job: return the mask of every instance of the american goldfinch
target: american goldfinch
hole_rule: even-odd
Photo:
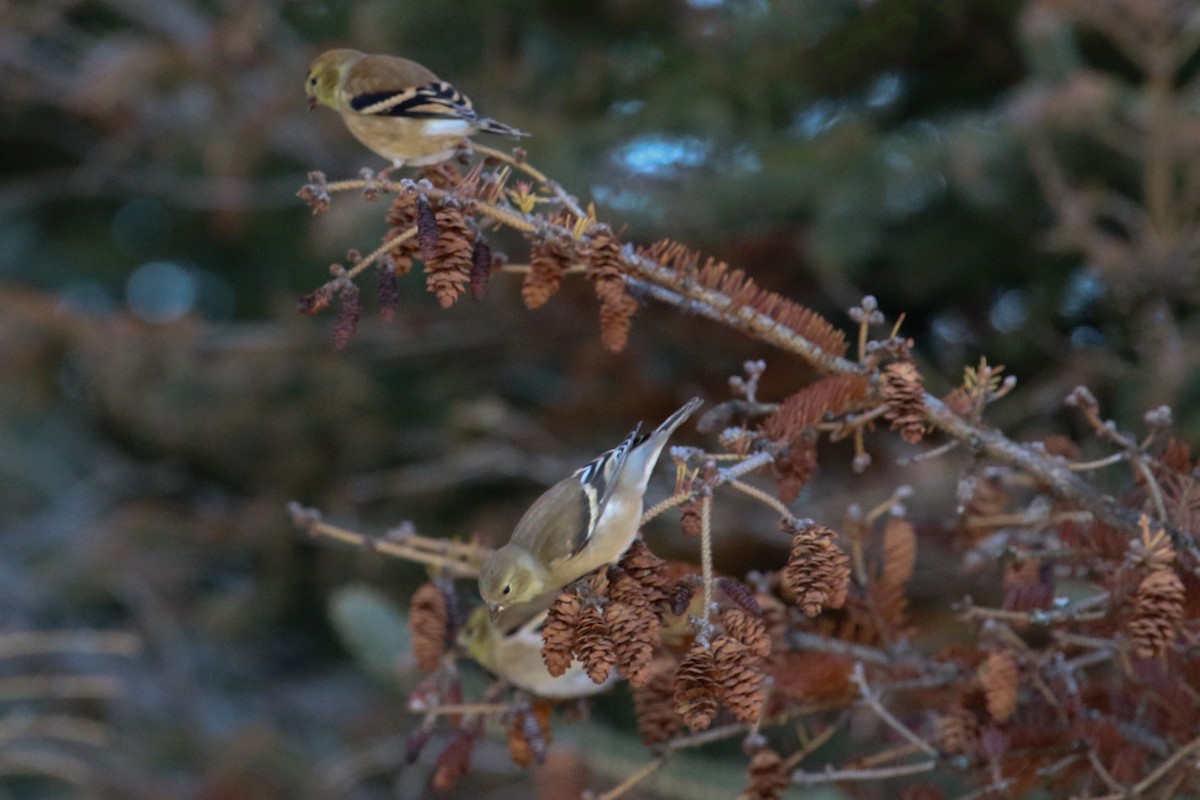
[[[424,66],[406,59],[384,55],[370,55],[351,49],[334,49],[322,53],[311,63],[306,80],[306,90],[310,109],[321,103],[338,111],[352,134],[372,151],[392,161],[394,166],[420,166],[438,163],[449,158],[464,139],[480,131],[515,137],[529,135],[492,119],[479,117],[468,98],[452,85],[441,80]]]
[[[567,699],[588,696],[605,690],[617,679],[614,671],[604,683],[597,684],[592,681],[581,663],[573,661],[565,673],[558,677],[550,676],[541,654],[543,642],[541,627],[546,617],[545,610],[511,633],[503,633],[491,618],[487,608],[481,606],[474,611],[458,634],[458,641],[477,662],[491,672],[514,686],[541,697],[556,699]]]
[[[550,488],[536,500],[518,522],[508,543],[490,555],[481,567],[479,591],[493,614],[556,590],[599,567],[616,562],[631,543],[638,531],[648,479],[669,437],[702,403],[697,397],[677,410],[649,435],[639,434],[640,425],[622,443]]]

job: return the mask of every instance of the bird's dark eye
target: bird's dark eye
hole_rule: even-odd
[[[311,77],[309,81],[310,85],[311,85],[315,87],[317,85],[318,81],[316,77],[314,76],[315,77]]]
[[[505,585],[502,591],[502,594],[506,595],[510,594],[511,590],[511,585]]]

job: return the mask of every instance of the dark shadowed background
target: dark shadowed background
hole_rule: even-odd
[[[442,311],[415,274],[404,280],[398,320],[384,324],[372,307],[348,350],[332,350],[332,316],[298,317],[295,306],[351,248],[371,248],[384,230],[384,206],[346,195],[316,218],[295,196],[310,169],[343,178],[384,164],[352,139],[332,111],[306,111],[302,84],[308,59],[329,45],[407,55],[460,86],[482,112],[529,131],[528,158],[637,244],[669,236],[722,259],[850,329],[845,311],[868,292],[914,338],[930,390],[943,393],[983,354],[1021,384],[988,418],[1019,440],[1082,429],[1059,405],[1072,386],[1086,382],[1124,425],[1160,403],[1172,405],[1181,438],[1195,440],[1200,420],[1195,302],[1200,291],[1197,86],[1190,54],[1175,85],[1148,86],[1119,33],[1148,14],[1174,19],[1188,3],[983,0],[815,0],[537,1],[0,0],[0,629],[0,761],[0,798],[370,798],[423,796],[429,763],[402,768],[406,694],[419,678],[405,650],[400,615],[423,570],[375,555],[307,541],[291,527],[284,505],[295,498],[349,527],[380,534],[408,519],[425,535],[502,537],[539,490],[697,392],[718,401],[746,358],[768,358],[762,398],[776,401],[805,368],[712,324],[648,304],[637,316],[627,351],[614,356],[601,347],[590,286],[574,284],[541,310],[524,311],[516,278],[497,275],[486,298]],[[582,742],[597,785],[610,786],[645,759],[620,691],[594,708],[590,722],[559,725],[563,742]],[[890,444],[849,496],[837,457],[798,503],[803,515],[836,520],[853,498],[885,499],[896,481]],[[718,565],[734,574],[784,558],[752,513],[729,503],[718,521]],[[732,797],[740,786],[741,757],[667,775],[641,796]],[[479,751],[463,797],[526,797],[531,784],[499,744]],[[940,488],[916,504],[917,517],[953,513],[953,475],[934,463],[908,481]],[[650,533],[664,555],[694,556],[668,521]],[[26,735],[20,726],[58,719],[66,735]],[[935,562],[912,593],[945,593]]]

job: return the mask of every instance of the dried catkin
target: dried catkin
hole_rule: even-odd
[[[419,669],[428,672],[436,669],[445,650],[448,630],[448,609],[443,591],[433,582],[426,582],[413,595],[408,619],[412,643],[412,650]]]

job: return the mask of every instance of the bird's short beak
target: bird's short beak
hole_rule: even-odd
[[[503,612],[504,606],[500,604],[489,602],[487,605],[489,611],[490,617],[493,622],[497,620],[498,616]]]
[[[314,96],[309,96],[307,102],[308,110],[312,110],[316,108],[318,104],[318,99]]]

